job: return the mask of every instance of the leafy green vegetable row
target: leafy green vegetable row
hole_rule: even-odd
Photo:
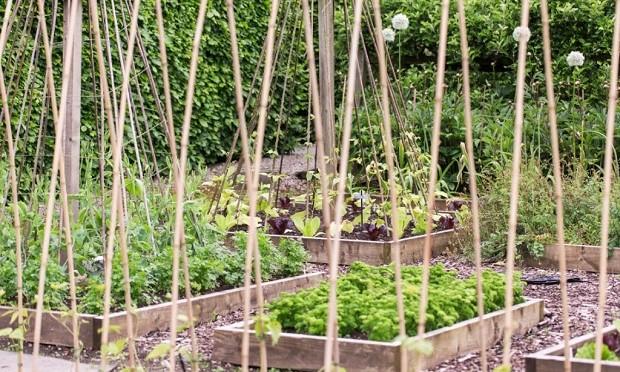
[[[191,286],[193,294],[204,294],[220,288],[240,286],[243,282],[247,233],[239,232],[233,238],[235,249],[229,249],[224,243],[224,237],[212,227],[213,231],[204,233],[199,241],[193,236],[188,236],[188,251]],[[172,248],[170,243],[165,244],[166,237],[156,235],[159,245],[153,246],[148,235],[137,226],[129,232],[129,264],[133,305],[141,306],[168,301],[171,286]],[[80,236],[81,227],[76,226],[75,262],[78,281],[78,308],[81,312],[100,314],[103,309],[103,257],[97,253],[101,248],[92,244],[93,237]],[[262,233],[258,239],[262,262],[262,280],[290,276],[300,273],[307,258],[307,253],[298,241],[284,239],[276,246]],[[69,297],[69,284],[66,266],[58,262],[59,246],[55,237],[47,273],[44,303],[46,308],[61,311],[68,309]],[[5,244],[0,245],[0,255],[5,258],[0,261],[0,305],[14,305],[16,297],[14,232],[8,221],[0,225],[0,236]],[[24,293],[26,306],[35,306],[38,282],[40,255],[39,250],[33,249],[24,256]],[[116,253],[114,257],[112,285],[112,309],[121,309],[124,303],[123,278],[120,254]],[[36,248],[40,237],[38,233],[31,235],[31,247]]]
[[[345,337],[363,337],[371,340],[386,341],[394,339],[398,334],[398,321],[394,280],[394,270],[392,266],[374,267],[358,262],[352,265],[349,272],[338,280],[338,309],[339,335]],[[474,276],[464,279],[459,279],[456,273],[447,269],[441,264],[431,266],[426,329],[431,331],[476,317],[476,280]],[[326,331],[328,292],[327,283],[322,283],[319,287],[290,294],[284,294],[278,299],[268,305],[271,317],[281,323],[282,328],[305,334],[324,335]],[[418,312],[422,275],[422,269],[418,266],[405,266],[402,272],[406,327],[408,336],[415,336],[418,322]],[[504,308],[505,277],[501,274],[488,270],[483,272],[484,307],[487,313]],[[514,286],[515,303],[523,303],[523,291],[522,282],[517,279]]]

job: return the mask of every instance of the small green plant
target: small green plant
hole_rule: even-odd
[[[319,217],[312,217],[308,218],[305,211],[304,211],[293,214],[291,217],[291,219],[299,232],[305,237],[312,237],[316,236],[319,231],[321,225],[321,221]]]
[[[282,326],[278,320],[267,315],[261,316],[256,316],[254,320],[254,330],[256,333],[256,337],[260,340],[264,339],[268,333],[271,337],[272,345],[276,345],[278,343],[282,330]]]
[[[125,354],[124,352],[127,345],[127,339],[118,339],[118,340],[110,342],[107,344],[102,346],[101,352],[106,355],[109,359],[114,360],[120,360],[124,358]]]
[[[620,320],[615,320],[614,323],[615,329],[603,336],[602,345],[602,355],[601,359],[605,361],[620,361]],[[575,357],[577,358],[590,359],[596,359],[596,344],[593,342],[587,342],[577,350]]]
[[[411,215],[407,212],[407,209],[403,207],[399,207],[397,210],[398,216],[398,225],[396,228],[395,234],[397,238],[401,238],[404,234],[406,229],[409,225],[413,219]]]
[[[149,352],[145,358],[146,361],[161,359],[166,358],[169,354],[171,349],[171,345],[169,342],[165,341],[157,345]]]
[[[414,225],[414,233],[417,234],[422,234],[426,232],[427,227],[427,223],[428,211],[426,211],[419,207],[415,207],[412,212],[413,213]]]
[[[229,231],[232,228],[237,225],[237,218],[235,217],[234,213],[230,213],[225,215],[219,214],[215,215],[214,220],[215,224],[220,231],[225,232]]]

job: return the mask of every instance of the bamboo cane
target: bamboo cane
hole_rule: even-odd
[[[252,174],[248,135],[243,97],[243,90],[241,78],[240,63],[236,28],[236,24],[233,0],[226,0],[227,12],[227,17],[229,26],[231,42],[231,50],[234,80],[235,84],[235,91],[236,109],[239,122],[239,127],[238,131],[241,139],[243,163],[246,180],[252,180]],[[251,270],[246,256],[246,278],[248,280],[244,289],[244,318],[249,316],[250,301],[249,280],[248,270]],[[248,363],[249,353],[244,357],[242,352],[242,363]],[[250,182],[246,182],[248,194],[252,191]],[[247,252],[251,253],[249,247]]]
[[[8,32],[11,19],[12,12],[13,0],[8,0],[5,6],[4,14],[3,19],[2,26],[0,30],[0,55],[1,57],[4,53],[5,48],[8,41],[9,32]]]
[[[554,182],[554,193],[556,205],[556,231],[559,251],[560,283],[562,310],[562,321],[564,348],[564,368],[565,372],[571,372],[571,363],[570,330],[568,308],[567,269],[564,230],[564,213],[562,183],[561,162],[559,146],[559,137],[557,125],[556,106],[553,79],[553,69],[551,51],[551,40],[549,26],[549,17],[548,4],[547,0],[540,0],[543,41],[543,46],[545,77],[550,132],[552,149],[552,155]]]
[[[160,0],[156,0],[155,4],[158,32],[160,56],[164,92],[165,110],[165,117],[169,144],[172,160],[172,176],[175,183],[179,173],[178,155],[176,147],[176,139],[174,127],[171,93],[169,79],[167,49],[165,43],[165,32],[162,5]],[[189,267],[184,235],[183,233],[181,244],[181,254],[183,258],[183,262],[185,293],[187,304],[188,317],[190,321],[189,327],[192,349],[192,371],[198,371],[198,343],[196,335],[194,322]]]
[[[53,113],[58,112],[54,117],[56,132],[52,168],[46,212],[40,266],[35,317],[34,337],[32,371],[38,371],[38,359],[42,321],[43,305],[47,264],[49,256],[49,248],[57,185],[59,168],[61,175],[61,191],[63,202],[66,201],[66,190],[62,191],[64,184],[64,159],[62,159],[62,134],[64,130],[64,122],[66,114],[66,104],[68,96],[68,82],[72,64],[72,58],[67,58],[64,64],[60,106],[57,112],[54,108],[58,108],[55,101],[55,89],[52,71],[52,60],[45,17],[43,0],[38,0],[39,14],[39,23],[41,27],[45,50],[48,85],[52,102]],[[72,55],[74,44],[75,19],[77,12],[78,1],[74,1],[71,6],[69,22],[69,33],[67,40],[66,55]],[[73,279],[72,288],[72,308],[75,304],[75,283],[72,271],[69,279]],[[76,327],[77,311],[74,311],[72,325]],[[75,346],[78,328],[73,328]],[[70,230],[66,230],[69,237],[66,243],[71,244]],[[70,229],[70,224],[66,223],[65,229]],[[63,206],[63,210],[69,206]]]
[[[471,202],[473,239],[476,271],[476,283],[477,305],[480,347],[481,372],[488,371],[486,326],[484,320],[484,302],[481,255],[480,221],[479,204],[477,186],[477,175],[474,156],[473,135],[469,70],[469,53],[464,0],[457,0],[457,5],[459,21],[461,55],[462,59],[463,87],[464,109],[464,118],[466,142],[467,162],[469,173],[469,185]]]
[[[402,288],[402,282],[400,248],[399,237],[397,231],[399,225],[398,206],[396,184],[396,177],[394,169],[394,152],[392,139],[390,109],[388,86],[388,76],[385,47],[385,42],[383,39],[380,0],[373,0],[372,4],[375,24],[375,38],[377,42],[377,56],[379,63],[379,74],[381,93],[381,99],[383,130],[385,138],[385,154],[388,171],[388,179],[390,191],[391,217],[391,234],[393,245],[391,254],[394,265],[395,277],[395,285],[397,304],[397,309],[399,324],[399,335],[402,340],[407,336],[405,325],[405,317],[404,302]],[[400,371],[407,371],[407,353],[401,343],[400,362]]]
[[[520,173],[522,142],[522,133],[524,117],[524,97],[527,50],[527,39],[526,35],[520,35],[519,40],[518,63],[516,89],[514,135],[511,178],[508,240],[506,258],[505,310],[504,339],[503,358],[502,363],[506,366],[510,366],[511,354],[511,339],[514,327],[512,314],[513,300],[514,265],[516,244],[516,232],[518,213],[517,215],[519,193]],[[528,29],[529,14],[529,0],[522,0],[521,5],[521,22],[520,26],[524,29]]]
[[[257,295],[258,317],[262,319],[264,312],[264,300],[262,290],[262,282],[260,264],[260,253],[258,249],[256,216],[257,202],[257,194],[264,138],[269,100],[269,94],[272,81],[276,24],[280,0],[272,0],[271,5],[266,41],[265,63],[260,94],[259,109],[255,147],[255,154],[252,176],[250,180],[245,181],[250,183],[248,187],[249,209],[249,223],[246,255],[244,285],[244,331],[242,341],[242,368],[244,372],[248,371],[249,347],[249,314],[250,292],[249,292],[252,258],[254,254],[254,269]],[[267,371],[267,358],[265,342],[263,338],[259,343],[261,372]]]
[[[329,280],[330,290],[328,308],[327,339],[325,345],[324,368],[326,372],[331,370],[333,361],[338,360],[337,349],[337,308],[336,287],[338,271],[338,241],[340,234],[340,224],[336,215],[334,237],[332,242],[331,219],[329,204],[325,201],[329,200],[328,192],[330,187],[327,172],[325,151],[323,137],[322,114],[314,49],[312,23],[308,1],[302,0],[303,21],[305,30],[305,41],[308,64],[311,95],[315,133],[315,139],[317,146],[317,161],[319,172],[322,197],[324,201],[322,207],[323,224],[328,232],[325,246],[329,253]],[[341,156],[348,156],[348,150],[343,149]],[[351,125],[351,114],[349,109],[349,128]],[[335,210],[339,210],[337,198]],[[361,1],[357,1],[360,5],[357,7],[361,9]],[[356,60],[349,63],[357,65]],[[358,35],[356,45],[360,42]],[[344,203],[342,199],[340,206]],[[359,24],[357,34],[359,34]]]
[[[420,297],[419,318],[417,332],[417,337],[421,337],[425,334],[426,318],[426,314],[428,302],[429,267],[430,265],[433,221],[432,217],[435,210],[435,195],[437,178],[442,112],[442,103],[444,92],[444,81],[449,13],[449,0],[442,0],[441,17],[436,82],[435,89],[434,106],[433,127],[431,145],[431,161],[427,197],[428,212],[426,220],[426,233],[424,242],[422,284]],[[415,368],[419,369],[421,360],[417,357]]]
[[[116,130],[114,127],[114,119],[112,111],[112,106],[104,61],[98,17],[97,0],[89,0],[91,24],[95,41],[95,46],[100,79],[101,90],[103,101],[103,105],[109,129],[110,135],[111,146],[114,150],[116,146]],[[125,300],[129,338],[133,341],[133,315],[131,308],[130,288],[125,287]],[[120,205],[117,210],[121,215],[113,218],[119,220],[119,234],[121,238],[121,246],[126,247],[127,243],[126,240],[124,218],[122,214],[122,208]],[[127,253],[125,248],[122,253],[124,282],[127,284],[129,281],[128,263],[126,259]],[[135,364],[135,348],[132,341],[129,345],[130,349],[129,353],[130,363]],[[112,254],[107,257],[107,267],[112,265]],[[113,244],[114,236],[110,234],[108,244]],[[108,344],[107,341],[101,345]],[[111,214],[111,221],[113,219]]]
[[[616,109],[618,94],[618,81],[620,50],[620,0],[616,0],[615,13],[610,77],[608,107],[606,125],[606,134],[604,164],[604,183],[602,201],[601,238],[601,243],[599,269],[599,294],[597,318],[596,322],[595,355],[594,372],[601,372],[602,344],[608,282],[608,275],[607,273],[608,261],[609,225],[610,219],[610,198],[613,168],[612,158],[614,150],[614,137]]]
[[[127,304],[128,296],[127,292],[128,282],[126,266],[127,252],[125,237],[123,211],[120,198],[121,188],[121,167],[125,120],[129,90],[130,76],[132,68],[135,43],[137,32],[137,26],[140,4],[141,0],[135,0],[132,11],[129,37],[128,41],[121,88],[121,96],[116,126],[116,137],[113,150],[113,180],[111,204],[110,223],[106,253],[106,263],[104,275],[104,309],[101,338],[103,347],[107,345],[109,334],[109,319],[111,296],[112,261],[114,248],[114,241],[117,219],[119,224],[120,246],[123,264],[123,272],[125,279],[126,304],[127,316],[128,341],[130,361],[132,364],[135,351],[133,332],[133,318],[131,304]],[[102,352],[100,365],[103,370],[107,365],[107,354]]]
[[[170,371],[174,371],[176,362],[175,348],[177,333],[178,289],[179,263],[179,253],[183,239],[183,218],[185,186],[185,178],[189,136],[189,132],[191,125],[194,95],[198,65],[200,46],[205,20],[208,1],[202,0],[200,4],[193,44],[186,98],[181,141],[181,153],[179,161],[179,167],[178,176],[175,180],[176,198],[175,230],[173,248],[172,296],[170,334],[170,342],[171,346],[169,360],[170,365],[169,367]]]
[[[23,328],[23,290],[22,257],[21,246],[22,242],[21,235],[21,221],[18,200],[18,190],[15,161],[15,153],[13,143],[12,127],[7,93],[2,66],[0,64],[0,97],[2,101],[2,109],[5,125],[5,133],[7,142],[7,146],[9,165],[9,173],[11,185],[13,220],[13,224],[15,231],[17,287],[17,306],[18,319],[17,327]],[[9,0],[6,5],[2,27],[0,34],[0,61],[2,58],[8,37],[8,31],[9,15],[11,14],[12,0]],[[19,372],[23,371],[24,362],[23,345],[23,341],[19,340],[17,360],[17,368]]]

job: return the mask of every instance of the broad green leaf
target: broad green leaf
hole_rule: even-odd
[[[401,238],[404,234],[406,228],[409,224],[413,218],[407,213],[406,209],[401,207],[402,208],[398,208],[398,225],[396,231],[396,237]]]
[[[154,347],[148,354],[145,359],[148,361],[149,360],[153,360],[160,359],[168,355],[171,349],[171,344],[167,342],[162,342]]]
[[[14,329],[9,336],[9,338],[17,340],[23,340],[24,338],[24,331],[22,327],[17,327],[19,328]]]
[[[265,331],[264,322],[262,318],[258,317],[256,317],[254,325],[254,330],[256,334],[257,338],[261,339],[264,335]]]
[[[355,226],[354,225],[351,221],[347,220],[344,220],[341,226],[341,230],[348,233],[352,233],[354,229]]]
[[[267,324],[268,331],[270,332],[272,341],[272,345],[276,345],[279,340],[281,334],[282,328],[281,324],[275,319],[269,319],[269,320]]]
[[[230,213],[225,216],[218,214],[215,216],[214,221],[216,225],[221,231],[226,232],[235,226],[236,222],[234,216],[234,214]]]
[[[10,324],[16,323],[15,322],[17,319],[19,315],[19,312],[16,310],[11,316],[10,320]]]
[[[117,357],[121,355],[121,354],[125,348],[127,341],[126,339],[120,339],[109,343],[103,347],[103,352],[108,355]]]
[[[303,231],[304,223],[306,215],[306,211],[302,211],[296,213],[291,216],[291,220],[292,220],[296,228],[301,232]]]
[[[302,233],[305,237],[311,237],[315,236],[318,232],[319,231],[321,222],[319,217],[314,217],[305,221],[305,224]]]
[[[0,337],[4,337],[8,336],[12,333],[13,329],[11,328],[2,328],[4,329],[0,329]]]

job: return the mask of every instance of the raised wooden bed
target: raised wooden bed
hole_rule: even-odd
[[[396,247],[396,241],[378,241],[345,239],[341,239],[340,248],[339,263],[347,265],[357,261],[361,261],[373,265],[379,265],[388,264],[392,261],[391,256],[392,249]],[[290,239],[292,238],[300,240],[306,249],[310,254],[309,262],[320,263],[329,263],[329,256],[325,244],[327,239],[320,237],[294,237],[286,235],[270,235],[276,244],[282,238]],[[425,234],[399,240],[401,256],[401,262],[405,264],[410,264],[423,258],[423,253]],[[447,230],[433,233],[432,234],[432,256],[438,256],[447,249],[454,240],[456,234],[456,230]]]
[[[243,288],[235,288],[195,297],[192,300],[194,320],[199,321],[210,321],[215,314],[223,313],[243,307]],[[41,343],[63,346],[73,346],[73,341],[71,329],[71,318],[69,314],[53,311],[45,311],[42,320],[43,328],[41,334]],[[171,302],[137,308],[134,317],[135,336],[142,336],[153,331],[169,328]],[[283,292],[291,292],[315,286],[325,278],[325,273],[317,272],[268,282],[263,284],[263,288],[265,300],[270,300],[276,298]],[[80,314],[80,327],[79,338],[84,348],[97,349],[101,346],[100,333],[103,317],[98,315]],[[110,324],[121,331],[110,333],[110,341],[126,337],[126,312],[115,312],[110,315]],[[0,307],[0,328],[10,327],[11,307]],[[187,314],[187,300],[183,299],[178,301],[179,309],[179,314]],[[33,327],[29,327],[25,338],[29,341],[33,340]],[[35,310],[29,310],[29,324],[34,324]],[[255,302],[255,291],[252,290],[252,301]]]
[[[273,347],[268,335],[267,346],[268,366],[275,368],[301,370],[318,370],[323,367],[324,345],[327,337],[288,333],[282,333],[277,344]],[[400,347],[397,342],[381,342],[343,338],[339,338],[340,366],[349,371],[399,371]],[[431,342],[434,350],[432,355],[422,360],[423,368],[430,368],[444,361],[479,349],[479,335],[478,318],[426,333],[424,339]],[[215,345],[213,359],[219,361],[240,365],[241,359],[240,347],[243,333],[243,322],[217,328],[214,335]],[[543,319],[544,307],[542,300],[530,300],[513,308],[513,318],[516,325],[515,333],[524,333]],[[503,332],[505,310],[487,314],[484,318],[488,341],[493,344],[502,338]],[[250,365],[259,366],[259,344],[254,332],[251,332]],[[413,353],[408,360],[413,360]]]
[[[552,372],[564,370],[564,345],[562,344],[526,356],[526,372]],[[587,359],[571,359],[571,372],[592,372],[595,361]],[[593,342],[595,339],[595,332],[587,335],[573,339],[570,344],[573,355],[579,347],[588,342]],[[601,372],[620,372],[620,362],[615,362],[603,361]],[[612,326],[604,330],[605,334],[612,331],[616,328]]]
[[[579,270],[591,272],[599,272],[600,253],[601,247],[599,246],[565,244],[567,263],[567,268],[571,270]],[[560,247],[554,244],[545,246],[543,258],[537,259],[532,259],[528,260],[530,264],[537,266],[559,268]],[[608,257],[608,273],[620,274],[620,248],[614,248],[612,255]]]

